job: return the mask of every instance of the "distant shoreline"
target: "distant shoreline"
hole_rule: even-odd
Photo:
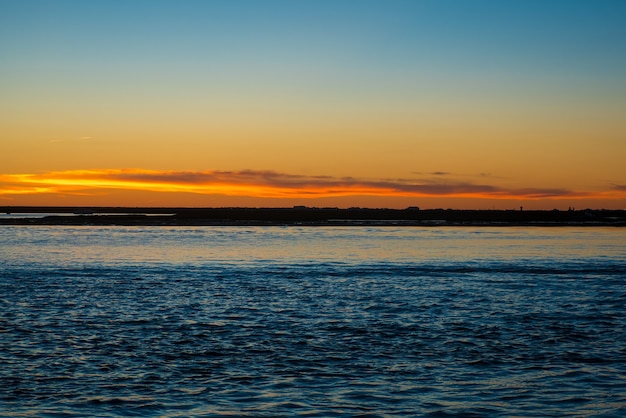
[[[42,225],[149,226],[392,226],[396,227],[405,226],[433,227],[442,226],[626,226],[626,210],[570,210],[566,211],[552,210],[548,211],[502,210],[482,210],[420,209],[416,208],[396,209],[348,208],[350,209],[297,207],[289,208],[179,208],[77,207],[8,206],[0,206],[0,225]],[[41,216],[25,216],[25,214],[41,214]]]

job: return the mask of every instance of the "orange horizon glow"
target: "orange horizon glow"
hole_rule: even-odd
[[[272,200],[291,199],[302,199],[306,200],[358,196],[385,198],[428,198],[530,201],[559,201],[563,200],[586,201],[618,201],[626,199],[626,190],[619,186],[597,191],[575,191],[564,189],[525,188],[517,189],[487,184],[480,184],[464,181],[447,181],[428,179],[362,179],[346,177],[296,175],[269,171],[166,171],[135,169],[108,169],[104,170],[83,170],[57,171],[39,174],[0,174],[0,199],[19,206],[21,196],[89,196],[106,194],[115,191],[130,191],[174,195],[187,194]],[[111,202],[111,206],[116,206],[118,202]]]

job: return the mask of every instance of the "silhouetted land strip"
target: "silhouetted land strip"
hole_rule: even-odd
[[[295,207],[291,208],[136,208],[114,207],[45,207],[5,206],[0,208],[0,213],[10,213],[11,215],[0,218],[0,225],[121,225],[169,226],[236,225],[248,226],[265,225],[298,225],[321,226],[335,225],[352,226],[626,226],[626,210],[574,210],[562,211],[480,210],[462,210],[438,209],[420,210],[415,208],[401,209],[382,209],[352,208],[348,209]],[[54,214],[40,217],[24,217],[19,214]]]

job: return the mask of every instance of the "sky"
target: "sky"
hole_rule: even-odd
[[[285,207],[289,206],[490,209],[582,209],[587,208],[626,209],[626,0],[283,0],[89,0],[0,0],[0,205],[108,206]]]

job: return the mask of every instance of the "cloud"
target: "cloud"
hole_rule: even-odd
[[[613,192],[597,193],[574,191],[562,188],[506,188],[484,183],[454,181],[403,179],[375,179],[291,174],[265,170],[219,171],[163,171],[132,169],[111,169],[107,170],[83,170],[52,172],[41,174],[14,174],[0,175],[0,195],[52,193],[75,194],[114,189],[162,192],[185,192],[189,193],[274,198],[296,197],[305,198],[358,195],[381,196],[452,197],[464,197],[502,199],[548,199],[610,197],[624,198],[625,186],[615,186]],[[448,172],[439,172],[442,177]]]
[[[74,138],[68,138],[64,139],[56,138],[48,140],[49,143],[59,143],[84,142],[89,141],[93,138],[90,136],[82,136],[84,137]]]

